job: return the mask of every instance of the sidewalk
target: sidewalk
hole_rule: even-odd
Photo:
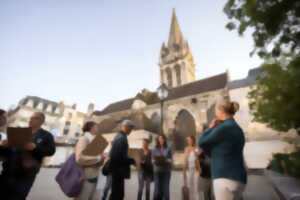
[[[29,195],[28,200],[67,200],[72,199],[66,197],[62,192],[57,184],[54,179],[58,171],[58,169],[53,168],[49,169],[47,168],[43,168],[37,177],[37,179]],[[244,200],[278,200],[276,194],[263,176],[257,175],[250,175],[248,178],[249,181],[244,194]],[[181,195],[182,177],[180,171],[173,171],[171,181],[171,188],[170,186],[171,194],[171,200],[181,200]],[[126,193],[125,200],[133,200],[137,198],[137,191],[138,187],[137,176],[136,172],[132,172],[132,178],[125,183],[125,189]],[[152,192],[150,193],[153,194],[153,185],[152,183],[151,188]]]

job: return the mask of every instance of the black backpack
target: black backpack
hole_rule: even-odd
[[[201,175],[200,176],[204,178],[211,178],[211,159],[208,155],[203,152],[202,152],[199,157],[200,166],[202,171]]]

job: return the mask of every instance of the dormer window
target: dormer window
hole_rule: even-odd
[[[39,110],[43,110],[43,102],[39,102],[36,108]]]
[[[47,112],[51,113],[52,111],[52,106],[53,105],[49,104],[46,109],[46,113]]]
[[[33,100],[29,99],[26,105],[26,106],[31,107],[33,107],[34,103]]]

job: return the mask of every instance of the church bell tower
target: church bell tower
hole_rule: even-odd
[[[170,29],[169,38],[167,46],[163,43],[161,48],[159,61],[160,71],[160,84],[165,83],[169,88],[176,87],[195,81],[195,66],[193,58],[188,43],[184,38],[181,31],[176,15],[175,10],[173,10],[171,25]]]

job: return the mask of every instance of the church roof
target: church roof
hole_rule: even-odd
[[[248,76],[246,78],[232,81],[228,83],[228,89],[235,89],[239,88],[246,87],[257,84],[258,80],[258,76],[265,76],[266,74],[266,73],[261,71],[259,66],[256,68],[250,69],[248,72]]]
[[[167,100],[171,100],[184,97],[207,92],[225,88],[227,84],[227,73],[223,73],[221,74],[203,79],[190,83],[177,87],[173,88],[169,90],[169,94]]]
[[[167,100],[174,100],[180,98],[198,94],[216,90],[225,88],[228,82],[227,73],[223,73],[207,78],[203,79],[187,84],[178,87],[172,88],[169,90],[169,94]],[[96,111],[92,114],[99,116],[111,113],[116,112],[122,111],[130,109],[133,103],[136,98],[131,98],[125,100],[113,103],[109,105],[101,111]],[[155,99],[152,103],[147,105],[158,103],[159,103],[159,99]]]
[[[175,10],[173,10],[172,20],[170,30],[168,43],[168,47],[170,48],[175,44],[182,44],[182,43],[184,40],[179,24],[176,16]]]
[[[92,114],[97,115],[103,115],[115,112],[126,110],[131,108],[132,104],[135,99],[136,98],[131,98],[129,99],[128,99],[116,102],[109,105],[101,111],[96,111]]]

